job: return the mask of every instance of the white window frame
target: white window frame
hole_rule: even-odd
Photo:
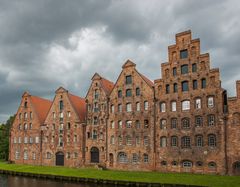
[[[190,110],[190,100],[186,100],[182,101],[182,109],[183,111]]]

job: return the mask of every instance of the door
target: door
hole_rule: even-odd
[[[99,149],[96,147],[92,147],[90,151],[91,157],[91,162],[94,163],[99,163]]]
[[[238,161],[234,163],[233,166],[233,173],[236,175],[240,175],[240,162]]]
[[[57,152],[56,155],[56,166],[64,166],[64,153],[62,152]]]
[[[111,152],[109,155],[109,163],[110,167],[113,167],[113,154]]]

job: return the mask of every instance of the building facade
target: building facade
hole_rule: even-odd
[[[11,131],[9,160],[19,163],[49,165],[62,165],[72,167],[77,167],[97,165],[111,169],[134,170],[151,170],[165,172],[181,172],[240,175],[240,81],[236,83],[237,97],[227,97],[227,91],[221,87],[220,73],[218,68],[211,68],[209,54],[202,54],[200,48],[200,39],[192,39],[191,30],[176,34],[176,43],[168,47],[168,62],[161,64],[161,78],[153,82],[137,71],[135,64],[129,60],[125,62],[115,84],[96,73],[92,78],[92,82],[85,99],[72,95],[65,89],[61,87],[57,90],[53,102],[38,98],[45,107],[40,110],[35,108],[40,102],[32,102],[34,97],[25,92]],[[29,137],[35,137],[37,143],[33,144]],[[34,124],[33,129],[28,129],[29,124]],[[24,119],[25,113],[32,117]],[[30,157],[28,149],[32,152]]]

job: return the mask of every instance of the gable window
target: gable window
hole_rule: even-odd
[[[177,136],[172,136],[171,139],[171,146],[173,147],[177,147],[178,145],[178,140]]]
[[[126,97],[131,97],[132,95],[132,90],[131,89],[127,89],[126,92]]]
[[[175,66],[173,69],[173,75],[174,77],[177,76],[177,68]]]
[[[197,109],[201,109],[201,99],[199,98],[198,97],[195,101],[195,108]]]
[[[127,112],[131,112],[132,111],[132,107],[131,103],[127,103],[126,106],[126,110]]]
[[[133,76],[130,75],[126,76],[126,84],[132,84],[132,77]]]
[[[118,98],[122,98],[122,90],[119,90],[118,93]]]
[[[171,118],[171,127],[172,129],[176,129],[177,127],[177,118]]]
[[[188,72],[188,65],[186,64],[184,65],[182,65],[181,68],[181,74],[187,74]]]
[[[24,102],[24,108],[27,108],[28,103],[26,102],[28,101]]]
[[[99,97],[99,95],[98,90],[94,90],[94,99],[98,99]]]
[[[188,58],[188,50],[186,49],[182,50],[180,52],[180,59]]]
[[[136,111],[140,111],[140,102],[137,102],[136,105]]]
[[[203,89],[206,88],[206,79],[204,78],[202,79],[201,80],[202,85],[201,85]]]
[[[177,83],[174,83],[173,86],[173,90],[175,94],[178,90],[178,86]]]
[[[214,106],[214,99],[211,95],[211,97],[208,97],[208,102],[207,105],[208,103],[208,108],[213,108]]]
[[[140,88],[136,88],[136,96],[140,96]]]
[[[144,101],[144,110],[148,110],[148,101]]]
[[[164,102],[160,103],[160,112],[166,112],[166,104],[167,103]]]
[[[197,64],[195,63],[193,64],[192,65],[192,72],[197,72]]]
[[[182,101],[182,109],[183,111],[188,110],[190,110],[190,101],[189,100],[186,100]]]
[[[24,120],[26,120],[28,116],[26,111],[24,114]]]
[[[63,101],[61,99],[59,102],[59,109],[60,111],[63,110],[64,104],[63,106]]]
[[[198,84],[197,80],[193,80],[193,84],[192,87],[193,85],[193,90],[196,90],[198,88]]]
[[[188,81],[183,81],[182,84],[182,89],[183,93],[184,91],[188,91],[189,89],[188,85]]]
[[[171,109],[174,113],[177,109],[176,106],[176,101],[172,101],[171,104]]]
[[[169,94],[170,90],[170,85],[168,83],[166,86],[166,94]]]

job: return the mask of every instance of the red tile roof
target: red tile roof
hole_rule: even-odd
[[[140,75],[149,86],[153,87],[154,85],[154,83],[149,79],[143,75],[144,74],[139,73]]]
[[[103,89],[104,89],[107,94],[110,94],[114,86],[114,83],[102,77],[101,76],[101,81]]]
[[[72,105],[77,113],[79,117],[80,121],[84,121],[86,116],[86,106],[85,99],[82,98],[71,94],[69,92],[68,94],[69,98],[72,104]]]
[[[43,123],[46,118],[52,104],[53,103],[49,100],[45,99],[35,96],[30,96],[31,102],[37,114],[41,124],[43,124]]]

